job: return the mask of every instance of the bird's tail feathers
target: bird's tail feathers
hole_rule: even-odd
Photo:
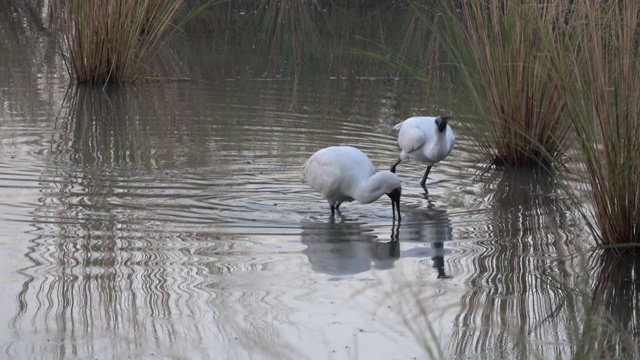
[[[305,182],[306,180],[306,175],[307,169],[309,165],[309,159],[302,165],[301,170],[301,179],[300,177],[301,182]]]

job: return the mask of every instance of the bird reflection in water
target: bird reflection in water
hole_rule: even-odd
[[[302,225],[301,242],[308,247],[302,251],[308,258],[313,270],[319,272],[337,276],[351,275],[361,273],[371,269],[384,270],[393,268],[395,261],[401,258],[431,258],[437,273],[437,278],[448,278],[445,269],[444,257],[450,251],[444,248],[444,242],[452,239],[452,230],[446,212],[437,214],[433,217],[434,211],[429,211],[428,215],[420,215],[417,219],[415,214],[400,226],[400,222],[394,222],[392,227],[389,241],[381,241],[374,233],[374,229],[362,223],[342,217],[337,220],[332,218],[327,222],[306,223]],[[405,249],[401,250],[401,241]]]
[[[453,236],[453,230],[449,219],[446,210],[436,209],[429,207],[427,211],[412,211],[409,219],[403,223],[400,237],[404,244],[413,245],[406,250],[401,252],[401,257],[431,258],[433,262],[433,267],[436,269],[438,278],[443,279],[450,278],[445,269],[445,256],[451,252],[444,247],[445,242],[452,240]],[[428,244],[430,246],[419,246]]]
[[[314,223],[307,223],[302,225],[303,230],[300,241],[308,247],[303,252],[308,258],[313,270],[332,275],[350,275],[367,271],[372,268],[381,270],[392,268],[395,261],[399,256],[399,242],[396,236],[392,236],[390,241],[386,242],[378,241],[373,229],[355,221],[348,220],[341,216],[337,222],[333,217],[328,222]]]

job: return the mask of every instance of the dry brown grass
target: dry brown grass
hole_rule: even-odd
[[[53,0],[50,4],[57,31],[61,39],[61,49],[70,74],[78,83],[123,83],[137,81],[142,75],[155,74],[147,65],[154,61],[161,43],[177,29],[176,18],[185,4],[185,0],[133,0],[129,1],[107,0],[100,1],[86,0]],[[186,15],[181,21],[185,21],[202,9],[198,8]]]
[[[640,3],[634,0],[607,1],[577,0],[508,2],[489,0],[460,2],[455,7],[448,1],[442,1],[434,28],[446,48],[455,69],[459,71],[464,81],[464,92],[470,97],[474,112],[484,119],[487,126],[475,129],[475,141],[487,157],[495,157],[496,163],[510,165],[551,165],[567,150],[570,138],[577,144],[588,185],[584,193],[590,201],[589,208],[583,211],[584,217],[598,244],[615,249],[634,247],[640,242]],[[583,201],[577,190],[566,185],[567,191],[578,204]]]
[[[566,100],[560,86],[558,78],[554,77],[553,65],[546,53],[547,42],[543,40],[556,31],[556,24],[562,23],[564,1],[541,3],[537,1],[523,2],[489,0],[459,2],[455,7],[448,1],[442,1],[438,7],[437,22],[434,30],[448,53],[455,69],[461,74],[464,86],[463,93],[470,98],[474,111],[482,120],[483,128],[475,129],[478,136],[475,140],[485,156],[500,165],[521,166],[551,165],[566,151],[569,125],[561,120],[566,107]]]
[[[585,219],[598,244],[614,249],[627,248],[640,244],[640,36],[640,3],[635,0],[623,0],[611,2],[584,1],[575,1],[566,18],[567,30],[562,45],[557,47],[554,56],[557,63],[566,63],[570,57],[572,70],[563,82],[563,90],[567,95],[568,115],[581,151],[584,174],[588,179],[587,195],[593,207],[584,211]],[[570,188],[570,192],[578,201],[577,196]]]

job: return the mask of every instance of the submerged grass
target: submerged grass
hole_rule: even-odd
[[[567,114],[574,131],[588,183],[586,194],[592,205],[588,210],[582,210],[588,226],[599,245],[617,251],[640,245],[640,27],[640,3],[635,0],[623,0],[612,2],[585,1],[575,1],[566,16],[566,33],[562,43],[552,55],[557,64],[565,64],[568,57],[571,61],[571,71],[562,83],[568,106]],[[568,189],[571,196],[577,200],[578,194],[572,189]]]
[[[161,43],[178,28],[179,24],[174,23],[185,4],[185,0],[168,1],[142,0],[122,1],[112,0],[102,1],[80,0],[53,0],[50,4],[57,32],[61,38],[61,47],[70,76],[80,83],[118,83],[133,82],[139,79],[142,75],[151,71],[147,66],[157,53]],[[187,13],[180,21],[185,22],[209,3],[204,4]]]
[[[447,52],[453,67],[461,75],[464,94],[470,97],[474,113],[478,114],[487,126],[475,132],[480,134],[475,140],[484,155],[499,165],[522,166],[552,165],[565,152],[569,136],[569,125],[561,120],[567,104],[558,79],[554,74],[552,60],[546,55],[549,44],[541,39],[554,37],[554,32],[563,19],[563,2],[505,2],[497,0],[456,2],[442,1],[437,4],[432,29]]]
[[[574,359],[637,359],[640,354],[640,347],[638,342],[640,319],[636,311],[640,297],[640,293],[636,276],[640,263],[634,254],[621,255],[603,251],[582,251],[570,256],[559,257],[547,270],[542,271],[542,276],[563,295],[557,309],[563,308],[567,315],[563,320],[562,331],[566,333],[567,344]],[[577,270],[574,274],[569,269],[569,264]]]

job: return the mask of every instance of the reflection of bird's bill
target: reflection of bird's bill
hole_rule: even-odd
[[[433,262],[433,266],[436,270],[438,279],[447,279],[452,277],[445,272],[445,255],[451,252],[444,247],[445,241],[452,240],[453,229],[451,227],[448,219],[446,210],[434,210],[428,212],[428,215],[423,212],[417,217],[406,222],[404,226],[404,240],[409,242],[416,241],[420,241],[430,243],[431,247],[411,247],[407,250],[401,251],[400,246],[400,235],[401,221],[394,221],[391,230],[391,240],[388,244],[389,256],[396,258],[414,257],[415,258],[431,258]]]
[[[409,207],[405,209],[405,218],[402,224],[402,234],[400,234],[400,223],[398,222],[396,231],[399,238],[404,241],[430,242],[439,241],[448,241],[452,239],[453,235],[453,229],[450,222],[447,211],[443,209],[431,208],[426,209],[422,208],[416,209]]]

